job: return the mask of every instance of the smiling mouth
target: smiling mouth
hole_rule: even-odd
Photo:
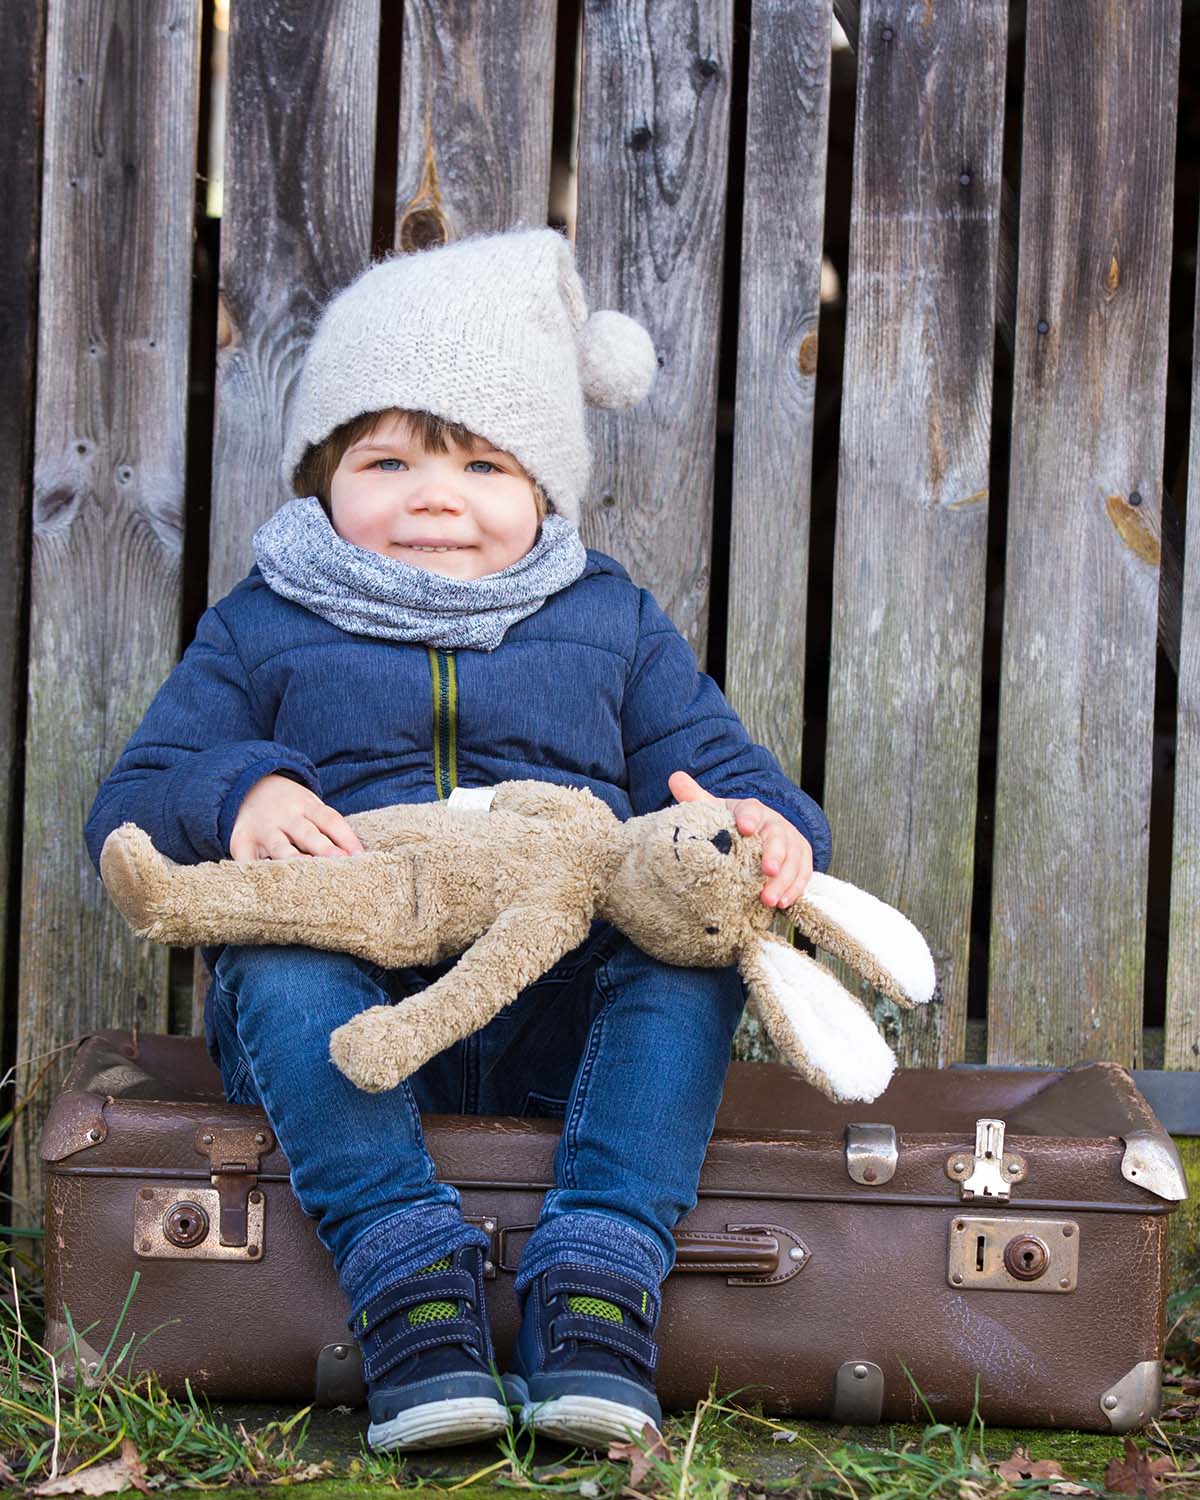
[[[403,549],[431,553],[440,553],[467,549],[463,544],[418,544],[401,542],[396,544]]]

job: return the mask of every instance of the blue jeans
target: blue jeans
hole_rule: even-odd
[[[520,1262],[518,1290],[551,1264],[567,1261],[624,1274],[654,1288],[674,1262],[673,1226],[694,1204],[699,1172],[716,1113],[745,992],[735,969],[685,969],[655,962],[607,924],[596,923],[589,937],[480,1031],[445,1050],[395,1090],[370,1095],[351,1084],[329,1061],[330,1032],[370,1005],[398,1002],[429,984],[454,963],[387,971],[347,955],[297,947],[226,947],[218,958],[206,1008],[206,1028],[230,1103],[262,1104],[289,1162],[293,1189],[333,1259],[352,1306],[462,1244],[483,1243],[481,1233],[462,1221],[457,1190],[438,1180],[423,1139],[418,1111],[553,1116],[564,1121],[554,1167],[555,1183]]]

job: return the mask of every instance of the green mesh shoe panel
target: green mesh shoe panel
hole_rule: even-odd
[[[567,1303],[569,1310],[573,1313],[601,1318],[619,1324],[623,1323],[623,1315],[619,1307],[609,1301],[587,1296],[568,1296]]]
[[[408,1313],[408,1321],[411,1326],[419,1326],[434,1322],[452,1319],[457,1315],[458,1310],[456,1302],[435,1300],[415,1305]],[[449,1269],[452,1263],[452,1257],[446,1256],[419,1270],[418,1274]]]

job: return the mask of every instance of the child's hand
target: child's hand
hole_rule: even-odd
[[[340,856],[364,852],[362,844],[344,817],[295,780],[279,774],[268,774],[254,785],[244,799],[235,821],[230,841],[230,853],[233,860],[282,859],[310,856]]]
[[[700,800],[723,801],[734,815],[737,828],[742,835],[762,834],[761,869],[768,882],[760,890],[760,898],[766,906],[785,908],[792,904],[803,892],[813,871],[812,848],[807,839],[779,813],[754,798],[716,798],[706,791],[687,772],[675,771],[668,779],[669,790],[678,802]]]

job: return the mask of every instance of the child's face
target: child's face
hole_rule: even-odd
[[[339,536],[356,545],[451,578],[470,580],[503,570],[529,552],[538,536],[539,516],[532,482],[513,456],[476,437],[470,447],[452,447],[440,454],[425,447],[403,416],[386,415],[375,429],[348,448],[332,477],[330,495],[331,522]]]

